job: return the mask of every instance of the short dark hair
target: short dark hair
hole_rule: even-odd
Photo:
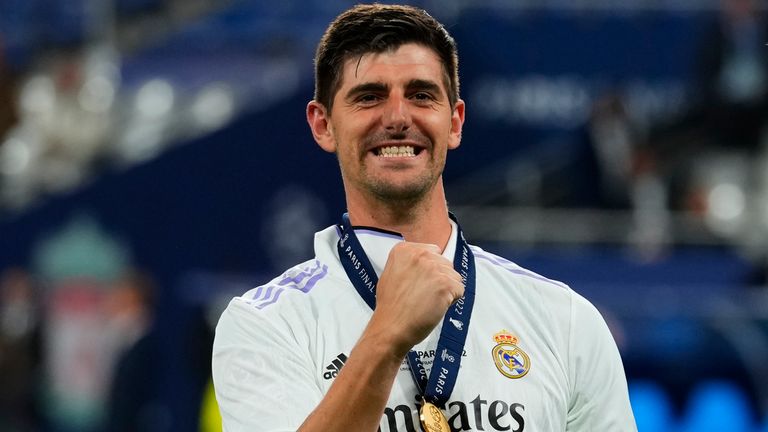
[[[455,42],[443,25],[423,10],[412,6],[372,4],[355,6],[339,15],[327,28],[318,46],[315,57],[315,88],[314,99],[331,111],[334,94],[338,91],[342,79],[343,65],[348,59],[372,52],[379,53],[396,49],[405,43],[415,43],[423,45],[434,50],[441,60],[445,73],[448,97],[452,107],[459,99],[458,59]]]

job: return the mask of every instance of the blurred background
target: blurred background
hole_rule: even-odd
[[[304,106],[312,95],[312,55],[324,27],[351,1],[167,0],[0,0],[0,431],[220,431],[210,388],[210,351],[214,325],[228,300],[312,255],[312,232],[336,222],[345,207],[336,160],[315,146],[304,119]],[[462,146],[450,155],[444,176],[450,203],[472,242],[552,278],[565,281],[596,304],[608,321],[623,356],[640,431],[768,431],[768,62],[768,2],[753,0],[415,0],[448,26],[460,47],[462,95],[468,106]]]

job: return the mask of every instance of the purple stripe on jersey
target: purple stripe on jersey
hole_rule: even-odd
[[[309,292],[313,288],[317,282],[327,275],[328,267],[324,265],[321,272],[315,275],[309,279],[303,288],[297,288],[301,291],[305,293]]]
[[[251,297],[251,300],[257,300],[261,295],[264,288],[264,286],[259,286],[257,289],[256,293]]]
[[[327,275],[328,269],[327,265],[323,265],[321,271],[310,278],[303,287],[298,286],[298,284],[290,285],[284,287],[280,287],[274,292],[274,296],[270,299],[267,295],[260,304],[254,305],[258,310],[277,302],[281,294],[287,289],[291,289],[300,291],[306,293],[313,289],[317,282]],[[269,286],[270,291],[275,286]]]
[[[528,277],[553,284],[562,288],[568,289],[567,285],[557,281],[549,279],[533,272],[526,270],[505,259],[491,255],[488,255],[474,248],[473,249],[475,258],[483,259],[503,268],[512,273]]]
[[[288,284],[297,284],[306,277],[316,272],[320,268],[320,264],[319,260],[315,260],[315,265],[312,269],[307,269],[293,277],[289,278],[285,278],[277,284],[281,286]]]
[[[266,300],[270,298],[275,287],[274,285],[269,285],[265,287],[266,289],[266,291],[261,299],[262,300]]]
[[[283,288],[279,288],[275,293],[275,297],[270,300],[266,300],[256,305],[254,305],[257,309],[261,309],[268,305],[275,303],[279,298],[282,293],[285,289]]]
[[[403,240],[402,236],[395,234],[382,232],[380,231],[364,229],[355,229],[354,232],[358,235],[368,235],[378,237],[389,238],[399,240]]]
[[[274,285],[267,285],[260,287],[260,291],[262,287],[267,289],[263,296],[257,297],[259,298],[254,297],[250,302],[250,303],[254,303],[260,301],[268,301],[271,297],[275,288],[282,289]]]
[[[255,304],[261,301],[269,301],[273,291],[275,288],[282,289],[274,285],[264,285],[259,287],[258,286],[257,294],[250,299],[246,302],[250,304]]]
[[[275,287],[278,286],[283,286],[288,284],[297,285],[306,277],[318,271],[320,264],[319,260],[315,260],[316,265],[311,271],[307,270],[291,278],[286,277],[278,282],[277,285],[265,285],[258,287],[255,295],[250,299],[254,302],[260,300],[269,300]],[[266,288],[266,292],[262,291]]]

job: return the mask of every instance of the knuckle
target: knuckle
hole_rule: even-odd
[[[435,264],[433,260],[429,251],[422,249],[418,249],[414,251],[414,257],[421,265],[426,266],[430,268],[434,268]]]

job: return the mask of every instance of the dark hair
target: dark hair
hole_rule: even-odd
[[[331,111],[333,98],[341,83],[344,62],[351,58],[360,56],[372,52],[379,53],[396,49],[405,43],[418,43],[434,50],[441,60],[444,69],[450,104],[454,106],[459,97],[458,59],[455,41],[443,26],[424,10],[410,6],[374,4],[370,5],[358,5],[342,13],[327,28],[317,48],[315,59],[315,90],[314,99]]]

